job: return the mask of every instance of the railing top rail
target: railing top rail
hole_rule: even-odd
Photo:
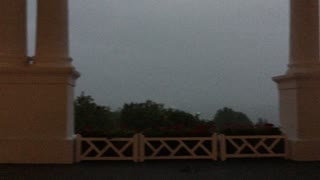
[[[174,141],[179,140],[201,140],[199,139],[204,140],[212,140],[212,137],[144,137],[145,140],[157,141],[160,140],[170,140]]]
[[[106,139],[110,141],[130,141],[134,138],[133,137],[127,138],[114,138],[98,137],[93,137],[95,138],[89,137],[81,137],[80,140],[85,141],[105,141]]]
[[[284,135],[223,135],[225,138],[230,139],[257,139],[266,138],[270,139],[275,138],[286,138],[286,136]]]

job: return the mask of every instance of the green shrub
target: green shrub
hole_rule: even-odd
[[[127,137],[133,137],[136,132],[131,130],[115,129],[114,130],[102,131],[84,131],[80,133],[83,137],[104,137],[108,138]]]
[[[202,124],[204,125],[200,125],[189,128],[187,128],[181,125],[176,125],[171,127],[151,128],[143,130],[142,132],[145,136],[150,137],[206,137],[210,136],[215,132],[215,128],[206,124]]]
[[[242,128],[236,129],[238,128],[233,129],[229,128],[230,129],[225,129],[225,130],[220,132],[221,134],[230,135],[281,135],[282,133],[280,129],[278,128]]]

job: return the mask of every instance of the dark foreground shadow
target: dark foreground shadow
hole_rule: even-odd
[[[273,180],[284,180],[288,179],[293,180],[320,180],[320,162],[300,162],[288,161],[281,159],[233,159],[222,162],[220,161],[194,160],[173,160],[151,161],[146,161],[142,163],[136,163],[129,161],[108,161],[82,162],[78,164],[70,165],[16,165],[4,164],[0,165],[0,180],[15,179],[19,180],[28,179],[38,179],[44,180],[48,179],[57,180],[75,180],[96,179],[119,180],[156,180],[160,179],[171,180],[227,180],[245,180],[249,179],[260,180],[268,179]]]

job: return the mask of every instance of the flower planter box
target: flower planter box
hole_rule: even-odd
[[[285,135],[249,135],[245,136],[241,135],[235,135],[231,136],[227,135],[219,135],[220,149],[220,157],[223,161],[229,158],[249,158],[272,157],[282,157],[287,158],[287,139]]]
[[[139,138],[140,144],[139,161],[142,162],[145,160],[151,160],[172,159],[206,159],[217,160],[217,135],[214,134],[210,137],[146,137],[140,133]]]
[[[130,138],[109,138],[111,139],[100,137],[89,138],[87,137],[81,137],[81,135],[77,135],[76,146],[77,153],[76,161],[79,162],[83,160],[132,160],[138,163],[138,136],[137,134]]]

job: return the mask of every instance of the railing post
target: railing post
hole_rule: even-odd
[[[133,161],[135,162],[139,162],[139,141],[140,137],[139,139],[139,134],[135,134],[133,137]]]
[[[224,161],[226,160],[226,139],[224,134],[220,134],[219,136],[220,148],[220,158],[223,162]]]
[[[289,149],[288,138],[286,134],[283,134],[284,142],[284,147],[285,159],[289,159]]]
[[[144,135],[140,133],[139,134],[139,162],[144,162],[145,150],[144,146],[145,142],[144,142],[145,140]]]
[[[218,153],[216,152],[218,152],[217,147],[217,141],[218,143],[217,139],[217,135],[215,132],[212,136],[212,160],[217,160]]]
[[[81,161],[81,142],[82,136],[79,134],[76,135],[75,146],[75,162],[78,163]]]

